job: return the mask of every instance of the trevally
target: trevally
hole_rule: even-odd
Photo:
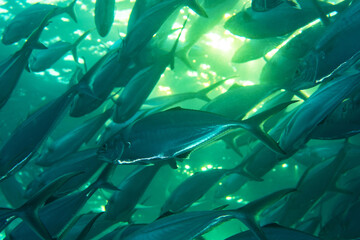
[[[28,37],[35,29],[39,27],[43,18],[49,13],[54,10],[54,15],[51,17],[59,15],[63,13],[67,13],[76,23],[77,21],[76,16],[74,11],[74,7],[77,0],[73,0],[73,2],[66,7],[60,7],[48,4],[39,3],[32,5],[21,12],[12,19],[8,24],[5,29],[3,33],[2,39],[2,43],[8,45],[17,42],[22,39]]]
[[[8,59],[2,62],[0,66],[0,108],[2,108],[8,100],[10,96],[18,82],[28,62],[28,60],[34,48],[45,48],[45,46],[38,42],[41,34],[43,30],[48,24],[49,19],[52,17],[56,10],[56,7],[45,16],[40,23],[38,28],[32,33],[21,49],[14,54]]]
[[[38,50],[34,50],[31,55],[29,59],[28,69],[32,72],[40,72],[45,70],[49,68],[69,51],[72,51],[73,56],[75,61],[78,62],[77,47],[81,41],[85,39],[91,31],[90,29],[80,36],[73,44],[63,41],[59,41],[51,45],[46,49]]]
[[[95,23],[97,31],[101,37],[105,37],[109,32],[112,26],[114,19],[115,4],[115,0],[97,0],[95,4]]]
[[[268,195],[237,209],[231,210],[198,211],[194,212],[188,212],[180,213],[159,219],[143,227],[126,237],[125,240],[148,239],[160,240],[164,239],[183,240],[192,239],[202,234],[208,229],[221,223],[235,218],[243,222],[253,233],[260,240],[265,240],[267,239],[260,227],[258,226],[257,215],[270,205],[271,205],[283,197],[290,192],[295,191],[292,189],[284,189]]]
[[[246,8],[232,17],[225,23],[224,27],[232,33],[236,35],[252,39],[257,39],[281,36],[292,32],[316,19],[319,15],[318,11],[312,5],[306,4],[303,6],[300,2],[301,8],[296,8],[285,0],[285,2],[265,12],[257,12],[250,8]],[[321,2],[320,6],[326,14],[335,11],[343,10],[349,4],[346,2],[335,5],[329,3]],[[285,18],[287,22],[283,22]]]
[[[61,117],[72,100],[74,94],[74,90],[70,89],[55,100],[49,102],[32,114],[15,129],[10,137],[3,145],[0,151],[0,181],[17,171],[27,163],[33,156],[42,143],[53,129],[58,121]]]
[[[286,103],[277,106],[260,114],[246,120],[240,121],[230,120],[220,115],[202,111],[177,108],[172,109],[162,112],[153,114],[137,121],[126,129],[109,139],[99,150],[99,158],[107,161],[114,162],[118,164],[146,164],[155,163],[161,161],[169,161],[175,158],[183,158],[196,148],[213,141],[224,135],[228,132],[242,128],[246,129],[251,132],[273,150],[282,153],[276,142],[259,128],[259,124],[271,115],[281,110],[290,104]]]

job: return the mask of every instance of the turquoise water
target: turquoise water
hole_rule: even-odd
[[[191,67],[187,66],[181,59],[175,56],[175,69],[167,67],[148,98],[199,91],[225,79],[224,83],[217,87],[208,94],[209,99],[215,99],[220,95],[228,93],[231,86],[238,85],[245,90],[253,85],[267,86],[269,80],[263,77],[265,67],[289,40],[299,36],[315,23],[301,25],[304,29],[291,31],[280,39],[280,43],[267,49],[259,58],[243,63],[234,63],[232,59],[236,50],[250,41],[246,37],[236,35],[224,28],[225,22],[244,8],[244,1],[227,1],[223,2],[199,1],[209,16],[207,20],[203,20],[192,10],[187,7],[177,8],[153,38],[155,44],[150,47],[166,52],[170,50],[179,33],[185,19],[189,20],[181,35],[178,48],[179,53],[192,39],[192,30],[198,21],[204,21],[204,27],[212,20],[208,30],[201,34],[189,49],[188,58]],[[126,39],[128,21],[135,1],[123,0],[116,0],[113,25],[106,37],[101,37],[95,29],[76,47],[80,62],[75,64],[72,52],[67,52],[62,58],[45,71],[37,72],[24,71],[8,101],[0,110],[0,141],[3,146],[19,124],[40,107],[63,94],[74,84],[70,80],[77,68],[89,69],[108,52],[109,47],[120,38]],[[192,151],[189,157],[182,161],[177,161],[177,170],[166,166],[161,168],[139,201],[143,206],[132,215],[132,222],[137,223],[150,223],[155,221],[164,202],[180,183],[197,173],[217,169],[232,169],[257,150],[258,141],[246,140],[243,144],[235,147],[241,152],[242,157],[222,141],[214,141]],[[228,203],[227,209],[235,209],[278,190],[297,187],[299,180],[312,163],[335,158],[337,152],[329,156],[323,157],[332,149],[313,152],[302,146],[302,150],[292,157],[274,157],[275,163],[259,177],[262,181],[254,181],[242,175],[237,181],[244,184],[237,190],[220,196],[216,194],[229,180],[231,175],[223,177],[199,200],[186,211],[200,211],[211,210]],[[94,29],[95,1],[82,1],[78,0],[74,7],[78,22],[76,23],[65,13],[53,18],[41,35],[40,42],[48,46],[60,40],[72,43],[87,30]],[[260,218],[262,225],[274,222],[293,229],[304,230],[299,223],[315,216],[323,216],[323,220],[318,220],[316,230],[308,232],[317,236],[324,225],[333,218],[334,205],[342,203],[341,192],[337,191],[329,204],[325,200],[329,197],[324,191],[304,215],[291,224],[286,222],[286,214],[280,216],[273,212],[265,212]],[[47,138],[35,152],[41,153],[56,139],[114,105],[114,101],[121,96],[121,88],[114,87],[105,102],[91,113],[76,118],[70,117],[67,111]],[[40,166],[35,163],[36,153],[33,159],[11,177],[16,179],[20,188],[16,193],[17,201],[11,200],[9,184],[3,181],[1,188],[3,192],[0,199],[1,207],[18,207],[17,203],[26,201],[22,192],[35,177],[48,170]],[[70,2],[53,0],[45,1],[17,1],[0,1],[0,27],[3,31],[14,16],[35,3],[53,4],[66,7]],[[258,103],[247,110],[250,116],[262,111],[262,104],[275,95],[285,93],[284,87],[292,93],[287,84],[274,87],[276,93],[263,95],[260,89],[253,96],[239,97],[240,101],[223,102],[223,109],[229,108],[236,112],[236,108],[250,100]],[[237,220],[231,220],[211,229],[202,235],[206,239],[224,239],[249,228]],[[106,212],[106,206],[114,191],[100,189],[94,194],[79,211],[76,215],[92,212]],[[110,178],[111,183],[118,186],[122,181],[136,166],[117,166]],[[5,59],[21,48],[25,41],[21,40],[11,45],[0,44],[0,59]],[[98,148],[97,140],[112,120],[108,120],[91,139],[87,144],[82,144],[79,151],[92,148]],[[199,110],[207,103],[203,100],[191,99],[173,105],[185,108]],[[341,189],[346,187],[345,183],[356,178],[351,177],[357,169],[347,174],[343,173],[342,179],[335,170],[333,178],[326,176],[320,179],[339,180]],[[307,146],[332,146],[333,141],[339,149],[342,145],[342,140],[310,140]],[[310,96],[317,91],[318,85],[312,88],[302,88],[302,93],[288,99],[298,100],[297,105],[302,104],[301,95]],[[273,75],[286,79],[291,78],[296,71],[295,67],[287,71],[285,67],[280,75]],[[5,238],[20,221],[16,220],[2,232],[1,237]],[[96,178],[97,173],[76,191],[86,189]],[[310,51],[306,46],[295,46],[293,52]],[[358,138],[354,136],[349,139],[353,147],[357,150]],[[346,220],[350,208],[346,208],[341,216],[346,224],[351,225]],[[309,174],[316,180],[316,172],[324,169],[320,167]],[[332,239],[356,239],[358,235],[349,237],[341,237]],[[270,153],[264,155],[272,159],[275,153],[268,149]],[[293,62],[285,60],[280,64],[290,66]],[[153,0],[146,3],[156,5],[159,1]],[[296,107],[290,106],[285,112],[290,112]],[[111,231],[113,227],[104,231],[101,236]],[[321,202],[323,207],[316,206],[317,201]],[[291,200],[285,198],[281,204]],[[262,165],[258,166],[254,168],[267,168]],[[347,203],[352,206],[355,201]],[[126,224],[119,222],[117,226]],[[284,114],[280,119],[286,119]],[[354,113],[357,106],[353,106]],[[272,96],[264,100],[268,95]]]

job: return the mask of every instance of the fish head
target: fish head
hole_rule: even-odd
[[[13,22],[13,23],[7,26],[4,30],[2,37],[2,43],[6,45],[9,45],[14,43],[17,42],[22,39],[24,34],[22,31],[18,31],[19,27],[21,30],[21,24],[16,22]]]
[[[297,67],[294,72],[291,80],[288,87],[286,87],[292,91],[296,91],[313,87],[317,84],[316,79],[318,63],[318,60],[317,55],[313,54],[314,53],[310,53],[301,59]]]
[[[123,153],[125,145],[125,143],[123,139],[120,135],[114,135],[113,137],[108,140],[98,149],[97,153],[97,157],[99,160],[113,163],[120,159]]]

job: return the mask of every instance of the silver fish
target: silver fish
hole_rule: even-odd
[[[76,23],[77,21],[74,9],[77,0],[73,0],[73,2],[66,7],[58,7],[54,5],[37,3],[24,10],[17,15],[9,22],[5,29],[3,33],[2,40],[3,44],[8,45],[17,42],[22,39],[28,37],[35,29],[39,27],[43,18],[50,12],[54,10],[54,17],[63,13],[67,13]]]
[[[97,31],[98,32],[100,36],[105,37],[109,32],[112,26],[114,19],[115,4],[115,0],[97,0],[95,4],[95,23]]]
[[[178,157],[187,157],[192,150],[215,140],[229,132],[241,128],[245,128],[251,132],[273,150],[279,152],[283,151],[277,147],[277,143],[270,137],[260,130],[259,123],[273,113],[279,111],[290,104],[286,103],[264,112],[244,121],[237,121],[229,120],[220,115],[202,111],[177,108],[154,114],[151,115],[137,121],[123,132],[116,135],[99,149],[99,158],[119,164],[148,164],[172,159]]]
[[[81,41],[85,39],[91,31],[90,29],[83,34],[72,44],[67,42],[61,41],[55,43],[51,45],[46,49],[40,50],[34,50],[31,55],[29,59],[28,69],[32,72],[40,72],[45,70],[49,68],[69,51],[72,51],[73,56],[75,61],[78,62],[77,47]]]

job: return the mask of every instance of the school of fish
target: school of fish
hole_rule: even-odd
[[[360,139],[356,136],[360,131],[360,60],[360,0],[346,0],[333,2],[316,0],[98,0],[25,1],[0,1],[1,54],[0,75],[0,238],[12,240],[95,239],[154,240],[219,239],[236,240],[353,240],[360,239],[360,180],[359,176]],[[252,68],[256,70],[256,79],[246,80]],[[210,50],[212,43],[220,53],[213,55]],[[36,78],[47,79],[44,84]]]

